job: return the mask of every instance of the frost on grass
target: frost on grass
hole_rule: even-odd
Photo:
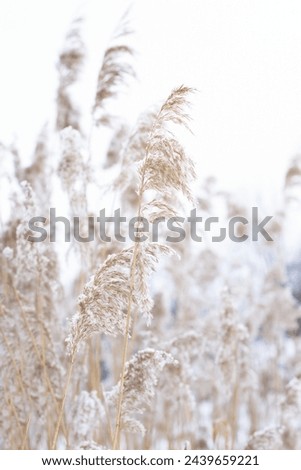
[[[115,255],[110,255],[85,286],[78,300],[79,311],[74,316],[71,323],[71,332],[67,339],[69,353],[72,355],[76,350],[79,343],[87,339],[94,333],[101,333],[113,336],[126,334],[126,318],[128,306],[130,300],[137,311],[149,322],[151,318],[151,310],[153,305],[148,286],[148,279],[159,261],[159,254],[173,254],[173,250],[165,245],[155,244],[143,244],[139,245],[137,254],[134,281],[134,289],[129,300],[131,290],[130,279],[130,271],[133,258],[133,247],[125,249]]]
[[[164,351],[150,349],[146,349],[137,352],[126,364],[124,379],[124,386],[122,408],[122,427],[128,431],[134,433],[140,433],[144,434],[145,430],[144,425],[134,416],[143,414],[144,412],[151,404],[156,392],[156,386],[158,382],[161,371],[169,364],[177,364],[172,356]],[[116,406],[119,393],[120,382],[114,389],[107,394],[107,400],[111,405]]]
[[[82,129],[89,129],[88,115],[83,121],[76,99],[76,91],[85,56],[80,20],[73,23],[58,61],[58,86],[55,130],[48,126],[39,137],[31,164],[23,168],[23,149],[0,144],[2,201],[9,206],[0,223],[0,445],[2,449],[44,449],[51,448],[57,423],[57,447],[75,449],[103,449],[119,443],[128,449],[190,448],[301,449],[300,362],[301,339],[300,286],[300,256],[293,261],[296,277],[293,290],[288,277],[283,238],[287,229],[284,222],[292,216],[290,204],[300,204],[300,156],[294,158],[284,177],[283,203],[272,231],[276,234],[274,243],[230,245],[223,252],[207,242],[196,244],[187,238],[176,246],[182,260],[171,258],[160,264],[161,256],[174,253],[167,246],[138,239],[143,232],[138,230],[133,246],[121,246],[119,242],[70,245],[64,252],[58,244],[29,242],[28,237],[34,235],[28,225],[29,218],[47,214],[57,186],[51,184],[59,177],[62,189],[69,202],[71,215],[84,217],[79,233],[84,234],[88,214],[95,215],[95,205],[104,204],[108,212],[119,206],[125,216],[143,216],[152,224],[158,219],[175,217],[192,202],[208,216],[218,207],[226,221],[234,215],[247,215],[247,209],[237,195],[223,192],[215,178],[199,179],[193,188],[196,177],[194,164],[178,135],[189,137],[189,103],[193,90],[185,86],[176,87],[163,103],[141,112],[132,130],[128,119],[113,115],[111,106],[134,76],[130,29],[123,19],[107,49],[102,52],[103,61],[95,86],[95,98],[88,136]],[[64,383],[71,363],[73,370],[68,388]],[[68,351],[72,359],[66,357],[64,340],[68,333]],[[54,158],[59,140],[58,161]],[[101,145],[97,146],[96,136],[101,138]],[[72,316],[71,326],[65,321]],[[221,294],[225,285],[230,287]]]

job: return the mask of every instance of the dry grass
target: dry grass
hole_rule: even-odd
[[[58,61],[59,80],[56,127],[40,134],[32,165],[24,169],[17,149],[0,147],[0,159],[14,161],[14,170],[3,170],[1,177],[10,182],[10,217],[0,227],[0,445],[2,449],[101,449],[105,448],[150,449],[221,449],[301,449],[301,373],[299,357],[301,349],[300,308],[290,288],[282,240],[286,214],[300,184],[300,159],[296,158],[288,170],[280,215],[272,227],[275,241],[228,245],[223,253],[208,242],[195,243],[188,237],[181,243],[160,243],[165,234],[162,227],[159,241],[141,240],[143,232],[138,230],[134,242],[100,241],[78,244],[72,239],[65,251],[60,242],[31,243],[28,222],[32,216],[47,215],[57,190],[66,196],[70,217],[81,216],[80,231],[83,237],[89,230],[88,216],[94,215],[90,197],[100,201],[104,193],[108,213],[119,206],[123,216],[145,218],[152,224],[156,218],[176,217],[192,204],[205,215],[212,215],[217,200],[226,220],[232,215],[244,215],[247,210],[230,195],[222,192],[210,180],[197,182],[194,164],[178,137],[178,130],[189,130],[189,103],[194,91],[184,85],[174,89],[162,104],[142,113],[133,129],[110,113],[110,101],[118,99],[119,91],[134,74],[131,58],[134,49],[125,42],[130,32],[124,17],[104,55],[97,82],[95,102],[91,118],[92,133],[110,125],[112,141],[105,155],[95,163],[89,154],[90,136],[83,135],[79,110],[75,103],[72,88],[84,63],[85,49],[80,34],[80,21],[74,22]],[[60,156],[54,165],[52,156],[54,151]]]

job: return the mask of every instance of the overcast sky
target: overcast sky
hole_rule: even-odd
[[[269,195],[281,187],[283,174],[289,161],[301,148],[301,1],[297,0],[140,0],[132,3],[132,24],[136,31],[137,67],[140,82],[132,88],[133,109],[141,108],[166,97],[172,88],[183,83],[199,90],[193,110],[195,135],[191,147],[203,175],[213,173],[224,187],[241,188]],[[89,52],[84,89],[87,93],[87,104],[94,93],[95,74],[110,35],[128,4],[126,0],[42,0],[2,0],[0,10],[0,54],[1,60],[0,89],[0,140],[8,143],[16,135],[26,159],[30,156],[36,136],[44,122],[53,111],[56,82],[55,62],[70,22],[75,16],[83,14],[86,19],[85,38]]]

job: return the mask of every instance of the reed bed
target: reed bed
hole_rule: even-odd
[[[31,166],[22,167],[22,149],[1,146],[1,178],[8,188],[7,201],[10,211],[6,220],[0,220],[0,448],[8,449],[301,449],[301,390],[300,274],[298,262],[292,279],[283,244],[286,218],[299,196],[301,165],[299,156],[293,160],[285,176],[282,207],[269,226],[273,241],[234,243],[226,240],[222,251],[203,233],[202,243],[194,242],[188,234],[183,241],[167,240],[163,224],[156,240],[143,238],[142,218],[153,226],[157,219],[175,219],[193,208],[209,218],[219,206],[224,222],[234,215],[245,215],[249,210],[231,194],[222,191],[215,179],[203,179],[196,170],[194,160],[185,150],[186,139],[192,139],[189,110],[196,91],[184,85],[177,86],[150,109],[143,111],[133,127],[111,109],[135,79],[134,50],[129,41],[130,29],[124,16],[105,51],[96,83],[89,136],[84,132],[74,87],[84,66],[86,50],[81,35],[81,20],[74,21],[58,60],[58,84],[55,120],[40,132]],[[134,241],[121,229],[120,240],[115,240],[112,227],[106,232],[109,242],[98,237],[87,243],[73,240],[66,244],[58,232],[56,241],[47,238],[38,244],[32,240],[37,234],[27,225],[32,217],[45,216],[44,227],[50,232],[48,216],[50,207],[56,207],[59,217],[60,201],[64,202],[71,224],[70,233],[77,227],[83,239],[90,233],[92,216],[105,207],[109,217],[119,207],[123,216],[137,219]],[[91,154],[94,136],[109,140],[103,153]],[[248,228],[240,226],[242,233],[248,233]]]

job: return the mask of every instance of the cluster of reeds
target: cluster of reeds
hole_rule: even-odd
[[[282,207],[271,228],[274,241],[237,244],[227,241],[223,251],[205,239],[197,244],[188,237],[178,244],[143,239],[142,217],[152,224],[159,218],[167,219],[184,213],[187,207],[195,207],[208,217],[219,206],[225,220],[234,215],[244,215],[247,209],[237,204],[233,196],[220,190],[214,179],[198,179],[193,161],[187,154],[179,135],[189,128],[189,104],[195,91],[183,85],[174,89],[162,103],[142,112],[133,128],[112,114],[110,106],[129,79],[135,76],[132,60],[133,48],[128,43],[129,29],[124,18],[104,54],[96,86],[95,101],[91,115],[91,135],[82,132],[81,117],[72,86],[79,79],[85,56],[85,48],[80,33],[81,21],[74,21],[59,59],[59,80],[56,124],[43,129],[38,140],[32,164],[24,169],[21,152],[12,147],[1,147],[0,159],[12,165],[2,165],[1,180],[7,182],[9,215],[0,228],[0,448],[5,449],[185,449],[245,448],[252,449],[301,449],[301,374],[299,356],[301,349],[300,315],[298,281],[291,283],[283,248],[285,218],[290,209],[291,195],[300,184],[301,166],[299,157],[295,159],[287,173]],[[137,219],[135,240],[105,242],[97,238],[91,243],[64,242],[32,242],[29,220],[38,215],[47,215],[58,196],[64,199],[70,217],[80,217],[81,236],[89,231],[89,219],[97,201],[110,212],[119,207],[127,215]],[[91,155],[92,133],[108,136],[107,126],[111,139],[102,158]]]

